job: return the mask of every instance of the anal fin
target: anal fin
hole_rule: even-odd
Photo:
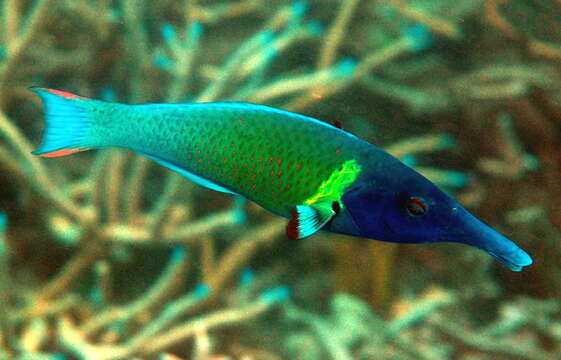
[[[194,182],[202,186],[216,191],[232,194],[236,194],[236,193],[221,186],[213,182],[195,174],[173,163],[159,157],[142,152],[138,152],[142,155],[146,157],[155,161],[161,165],[174,171]]]

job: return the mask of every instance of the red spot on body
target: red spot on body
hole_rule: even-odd
[[[338,149],[335,151],[336,155],[341,155],[342,151],[341,149]]]
[[[275,194],[275,190],[271,190],[271,194],[274,195]]]
[[[307,174],[311,174],[311,170],[309,168],[307,171]]]
[[[247,163],[245,162],[243,162],[242,167],[246,167],[247,165]]]
[[[289,190],[291,187],[291,185],[286,185],[285,188],[285,190]]]
[[[203,159],[202,157],[198,159],[198,162],[201,163]]]
[[[267,164],[268,164],[268,165],[272,163],[274,159],[274,157],[270,157]]]
[[[254,174],[251,176],[251,180],[254,180],[256,176],[256,174]]]
[[[224,157],[223,164],[226,164],[227,162],[227,158],[225,158]]]
[[[188,155],[188,159],[192,159],[193,157],[193,156],[190,152]]]
[[[283,159],[279,159],[277,162],[277,166],[280,167],[283,161]]]
[[[264,160],[265,155],[264,153],[259,160],[259,162],[262,162],[263,158]]]
[[[81,96],[67,92],[53,89],[41,89],[55,95],[57,95],[67,99],[78,99],[89,100],[89,98]],[[61,156],[63,155],[59,155],[57,156]]]
[[[261,174],[263,171],[265,167],[264,165],[263,165],[260,170],[259,173]]]
[[[342,123],[338,120],[334,120],[332,123],[332,125],[340,129],[342,129]]]
[[[296,169],[296,171],[299,171],[302,167],[302,163],[298,163]]]
[[[255,184],[253,184],[252,187],[252,189],[255,189],[257,185]]]
[[[87,149],[63,149],[52,152],[47,153],[43,154],[40,154],[41,157],[55,157],[64,156],[83,151],[90,150],[89,148]]]
[[[238,119],[238,123],[241,124],[245,123],[244,122],[244,120],[242,119]]]
[[[283,173],[283,171],[281,170],[277,173],[277,177],[280,177]]]
[[[272,176],[276,173],[274,172],[276,171],[272,170],[269,175],[270,176]]]
[[[197,154],[200,155],[201,151],[202,150],[197,150]]]

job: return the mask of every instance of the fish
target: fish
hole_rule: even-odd
[[[334,124],[330,124],[311,117],[259,104],[231,102],[172,104],[127,104],[97,100],[54,89],[34,87],[29,89],[40,97],[44,106],[46,125],[40,146],[32,153],[44,157],[58,157],[92,149],[115,147],[129,149],[158,163],[205,187],[221,192],[241,195],[275,214],[288,218],[286,233],[290,239],[306,238],[321,230],[387,242],[419,244],[449,242],[466,244],[484,251],[515,272],[533,263],[531,256],[513,242],[478,219],[429,180],[385,151]]]

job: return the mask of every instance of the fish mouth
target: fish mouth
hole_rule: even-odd
[[[532,265],[533,261],[529,254],[512,241],[507,238],[476,218],[466,210],[462,208],[462,211],[457,214],[456,231],[452,230],[445,231],[446,235],[444,241],[449,241],[462,243],[473,246],[488,253],[490,255],[513,271],[519,272],[526,266]]]
[[[519,272],[526,266],[532,265],[533,261],[531,257],[521,248],[517,247],[514,251],[509,254],[505,256],[495,254],[493,251],[489,251],[484,249],[482,249],[499,261],[511,269],[512,271]]]

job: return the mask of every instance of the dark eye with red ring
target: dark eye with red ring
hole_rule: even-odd
[[[424,199],[417,197],[412,197],[407,200],[406,204],[406,208],[409,215],[417,217],[422,215],[426,213],[428,209],[428,207]]]

